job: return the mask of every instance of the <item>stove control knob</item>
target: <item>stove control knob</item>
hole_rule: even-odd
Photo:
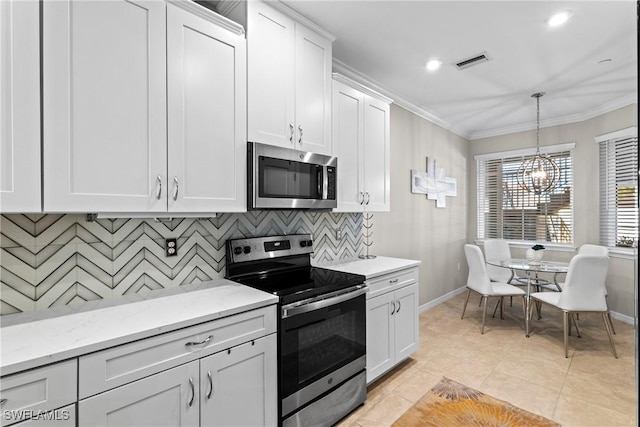
[[[241,254],[242,252],[242,248],[240,247],[235,247],[233,250],[234,254],[237,255]]]
[[[303,240],[300,241],[300,246],[302,247],[306,247],[307,245],[307,241]]]
[[[311,247],[313,244],[312,240],[309,240],[306,242],[308,247]]]
[[[245,246],[243,247],[243,251],[245,254],[249,254],[251,251],[251,247],[249,246]]]

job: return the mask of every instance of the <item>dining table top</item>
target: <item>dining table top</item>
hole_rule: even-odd
[[[525,259],[520,259],[513,258],[509,259],[486,259],[487,264],[494,266],[507,268],[526,271],[535,272],[564,273],[568,272],[569,263],[565,262],[547,261],[531,262]]]

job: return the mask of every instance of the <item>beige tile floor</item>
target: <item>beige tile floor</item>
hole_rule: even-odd
[[[563,356],[562,313],[548,306],[543,306],[541,321],[533,317],[530,338],[525,338],[521,303],[514,299],[512,308],[505,304],[504,320],[488,315],[484,335],[480,334],[481,310],[478,306],[479,296],[472,294],[464,320],[460,319],[465,293],[457,296],[420,315],[420,348],[412,357],[369,386],[367,401],[341,422],[340,427],[389,426],[418,400],[444,376],[474,388],[519,407],[551,419],[565,426],[636,426],[637,398],[635,372],[635,350],[633,326],[613,320],[616,333],[614,339],[619,358],[613,356],[600,314],[581,314],[579,324],[582,337],[571,336],[569,340],[569,359]]]

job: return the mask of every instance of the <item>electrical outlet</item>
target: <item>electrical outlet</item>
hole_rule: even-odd
[[[336,238],[337,240],[341,240],[342,238],[342,230],[340,229],[336,229]]]
[[[169,238],[165,239],[165,255],[168,257],[173,256],[177,256],[178,252],[177,251],[177,239],[175,238]]]

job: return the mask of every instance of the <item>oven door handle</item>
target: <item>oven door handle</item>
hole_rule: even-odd
[[[353,291],[341,294],[334,297],[326,298],[320,298],[316,300],[313,300],[301,305],[292,304],[289,306],[282,306],[282,318],[285,319],[293,316],[323,308],[344,302],[364,294],[368,291],[366,286],[363,286]]]

